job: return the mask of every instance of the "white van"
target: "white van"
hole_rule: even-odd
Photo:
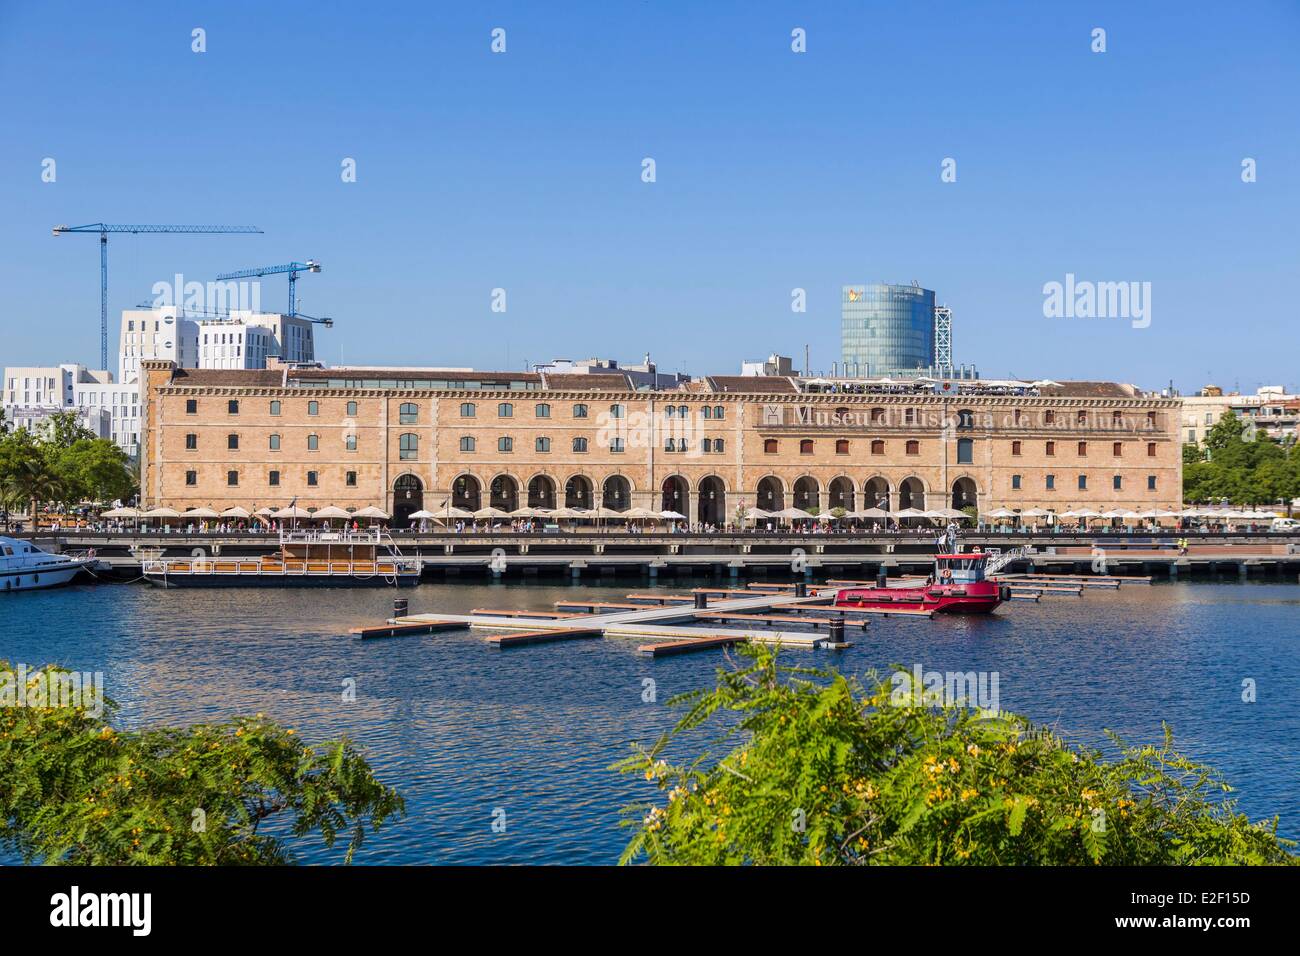
[[[1275,532],[1296,532],[1300,531],[1300,519],[1279,517],[1274,519],[1271,526],[1271,530]]]

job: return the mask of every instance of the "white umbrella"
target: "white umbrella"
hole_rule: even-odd
[[[312,514],[305,509],[295,506],[289,506],[274,512],[272,516],[278,519],[310,518]]]
[[[219,517],[219,513],[209,508],[201,507],[197,507],[188,510],[181,515],[181,517],[188,518],[196,518],[207,519]]]
[[[667,520],[686,520],[686,516],[674,511],[666,510],[659,513],[661,517]],[[756,511],[760,509],[750,509],[750,511]],[[762,512],[763,516],[766,516],[767,512]],[[747,513],[746,517],[749,517],[748,511]]]
[[[550,515],[551,511],[547,509],[529,507],[525,506],[516,509],[509,514],[513,517],[544,517]]]
[[[853,512],[851,517],[865,519],[888,518],[892,516],[889,511],[876,507]]]
[[[1072,510],[1063,513],[1061,517],[1084,518],[1102,517],[1100,513],[1088,508]]]
[[[437,516],[443,519],[470,519],[474,517],[473,512],[465,509],[453,506],[438,509]]]
[[[352,514],[342,509],[335,506],[328,506],[311,513],[310,517],[316,519],[340,519],[347,520],[352,518]]]
[[[788,521],[809,521],[813,518],[812,514],[804,510],[793,507],[789,507],[772,513],[770,517],[773,517]]]
[[[220,517],[247,519],[251,517],[250,513],[241,507],[236,506],[227,509],[221,512]]]
[[[964,512],[957,509],[949,508],[942,508],[932,512],[935,516],[959,520],[971,517]]]
[[[913,508],[907,508],[893,514],[894,518],[901,518],[928,517],[928,513],[919,509]]]
[[[620,511],[603,506],[600,506],[595,512],[596,517],[604,519],[620,519],[628,516],[627,511]]]
[[[276,509],[268,506],[264,506],[253,513],[256,515],[266,517],[270,517],[274,515]]]
[[[476,519],[482,518],[487,519],[510,517],[509,512],[490,506],[479,509],[471,514]]]
[[[1032,508],[1021,512],[1020,517],[1047,517],[1051,515],[1051,512],[1042,509]]]
[[[141,513],[139,517],[148,518],[176,518],[180,517],[179,512],[169,508],[163,507],[159,507]]]
[[[634,507],[622,513],[622,517],[639,520],[662,520],[663,517],[660,512],[641,507]]]
[[[555,510],[550,517],[571,519],[592,517],[594,513],[587,509],[566,507]]]
[[[1129,510],[1121,509],[1116,509],[1101,513],[1100,517],[1108,519],[1123,519],[1139,517],[1137,513]]]
[[[365,518],[373,518],[382,520],[386,520],[390,518],[390,514],[375,506],[367,506],[354,513],[352,517]]]
[[[140,510],[129,507],[120,507],[108,510],[101,513],[100,517],[105,518],[136,518],[140,516]]]
[[[1018,517],[1017,513],[1007,508],[999,508],[991,511],[983,513],[982,517],[989,518],[1013,518]]]

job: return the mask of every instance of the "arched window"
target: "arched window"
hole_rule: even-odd
[[[345,437],[345,450],[355,452],[357,449],[357,436],[354,434],[347,434]]]
[[[962,464],[970,464],[973,460],[973,440],[968,438],[962,438],[957,440],[957,463]]]
[[[688,406],[684,405],[678,405],[678,414],[680,418],[687,418],[689,415],[689,410]]]
[[[800,454],[813,454],[814,450],[814,441],[811,439],[804,439],[800,441]]]
[[[349,417],[355,417],[358,413],[358,403],[355,401],[348,401],[346,407],[346,415]]]
[[[460,404],[460,416],[464,418],[473,418],[476,414],[476,407],[474,403],[468,402]]]
[[[307,447],[309,451],[316,451],[319,447],[319,436],[315,434],[309,434],[307,437]]]
[[[418,420],[418,406],[414,403],[402,403],[399,407],[399,424],[415,424]],[[355,414],[355,411],[348,414]]]
[[[535,406],[535,416],[538,418],[551,418],[551,406],[546,403],[540,403]]]
[[[513,404],[504,402],[498,404],[498,417],[513,417]]]
[[[779,447],[779,443],[777,439],[768,438],[764,440],[764,453],[769,454],[774,454],[778,453]]]
[[[846,439],[837,439],[835,443],[835,453],[841,455],[845,455],[849,454],[849,441]]]
[[[716,421],[724,418],[724,406],[713,406],[713,417]]]
[[[581,437],[573,438],[572,445],[572,451],[580,453],[588,451],[588,439]]]
[[[308,416],[315,416],[319,414],[319,405],[318,401],[312,400],[308,402]]]
[[[665,418],[674,418],[676,414],[676,407],[672,405],[668,405],[665,409]]]
[[[551,439],[548,437],[537,437],[535,440],[535,451],[543,453],[549,453],[551,449]]]
[[[412,460],[418,458],[418,436],[413,433],[402,433],[399,439],[399,460]]]
[[[503,436],[498,439],[498,451],[504,453],[509,453],[513,451],[513,440],[511,437]]]
[[[906,443],[906,455],[919,455],[919,441],[915,440],[908,440]]]
[[[573,407],[573,418],[588,418],[588,406],[585,404],[575,404]]]
[[[886,410],[883,408],[871,408],[870,417],[871,424],[876,425],[884,424],[886,420]]]
[[[705,419],[712,419],[712,406],[703,406],[702,413],[702,417]]]
[[[621,404],[612,404],[610,407],[610,417],[614,419],[622,419],[624,416],[624,406]]]
[[[720,453],[724,451],[724,439],[718,438],[714,440],[714,453]]]
[[[475,451],[476,441],[474,437],[470,436],[463,436],[460,440],[460,452],[471,452]]]
[[[281,402],[278,400],[274,400],[270,402],[270,415],[275,416],[279,416],[281,413]]]
[[[885,455],[885,444],[884,440],[876,439],[871,441],[871,455]]]
[[[273,434],[269,436],[269,446],[270,450],[280,450],[281,444],[281,436],[277,434]]]

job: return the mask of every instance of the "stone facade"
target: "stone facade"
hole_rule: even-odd
[[[168,362],[148,362],[142,496],[146,507],[281,507],[296,498],[300,507],[380,507],[402,515],[418,508],[483,507],[637,506],[683,513],[693,521],[726,523],[740,507],[935,508],[976,504],[980,510],[1040,508],[1060,512],[1078,508],[1176,509],[1181,507],[1180,407],[1178,401],[1129,395],[1070,394],[1068,383],[1052,396],[809,394],[797,390],[750,392],[697,387],[663,391],[620,389],[603,380],[597,388],[551,387],[537,376],[518,375],[511,387],[482,388],[332,387],[291,382],[284,370],[176,373]],[[362,372],[329,370],[335,377]]]

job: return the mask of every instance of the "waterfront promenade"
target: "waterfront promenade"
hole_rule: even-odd
[[[882,569],[889,575],[927,570],[936,549],[937,533],[806,533],[776,532],[637,533],[591,529],[560,533],[493,531],[395,532],[392,540],[404,554],[418,558],[426,574],[483,576],[564,575],[576,580],[591,575],[638,573],[651,579],[672,575],[708,573],[736,578],[769,575],[873,577]],[[1221,576],[1300,580],[1300,534],[1267,532],[1200,533],[1171,531],[1164,533],[964,533],[959,540],[965,550],[1025,551],[1008,566],[1012,570],[1115,573],[1163,578]],[[105,573],[120,577],[136,577],[143,560],[158,557],[220,556],[236,558],[269,554],[279,548],[275,533],[146,533],[62,531],[40,533],[34,540],[50,550],[72,552],[93,549]]]

